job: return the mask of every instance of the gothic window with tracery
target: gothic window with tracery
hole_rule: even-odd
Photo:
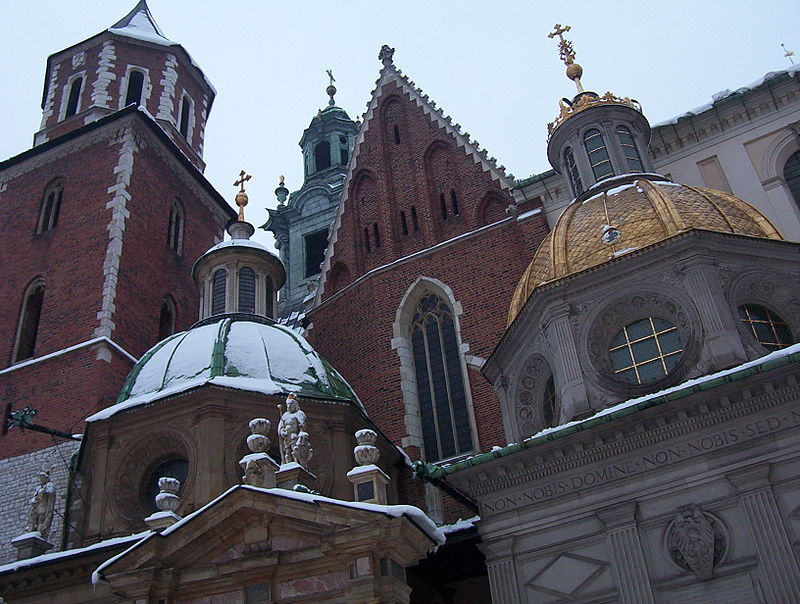
[[[12,364],[21,361],[34,357],[35,348],[40,320],[45,286],[42,278],[37,278],[29,285],[25,294],[17,330],[17,335],[12,358]]]
[[[416,307],[411,326],[411,340],[424,447],[426,461],[438,461],[473,450],[473,439],[460,351],[452,309],[436,295],[431,294],[422,298]]]
[[[40,233],[48,231],[54,228],[57,224],[61,204],[63,195],[63,184],[61,180],[56,180],[49,185],[45,190],[41,203],[39,219],[36,232]]]

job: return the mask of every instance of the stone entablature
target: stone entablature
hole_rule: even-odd
[[[795,361],[776,368],[750,371],[750,375],[728,382],[721,378],[708,389],[683,392],[685,396],[640,409],[629,407],[609,416],[609,420],[543,443],[449,475],[446,480],[478,501],[482,520],[478,525],[493,587],[510,580],[512,593],[501,602],[546,602],[557,596],[583,601],[613,597],[623,602],[684,601],[703,602],[713,595],[725,594],[733,601],[757,601],[756,593],[770,601],[795,601],[800,595],[796,582],[800,576],[792,547],[800,522],[797,518],[798,477],[797,466],[800,436],[800,392]]]

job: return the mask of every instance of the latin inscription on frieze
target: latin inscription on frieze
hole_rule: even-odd
[[[537,486],[525,489],[497,498],[486,500],[481,503],[481,514],[487,516],[523,506],[542,502],[557,497],[595,487],[611,481],[646,472],[686,460],[720,449],[736,445],[768,433],[776,432],[800,425],[800,412],[788,411],[784,414],[771,416],[749,422],[723,430],[702,435],[630,458],[613,463],[595,466],[582,472],[572,473]]]

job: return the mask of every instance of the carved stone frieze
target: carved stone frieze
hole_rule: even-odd
[[[516,394],[514,401],[513,414],[517,429],[517,437],[522,438],[533,435],[552,421],[553,417],[545,417],[542,403],[548,381],[552,375],[552,371],[548,362],[542,354],[535,354],[530,356],[524,365],[516,386]]]

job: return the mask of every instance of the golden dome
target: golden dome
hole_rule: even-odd
[[[784,239],[767,218],[746,202],[730,194],[715,190],[681,185],[655,175],[627,175],[602,183],[602,190],[592,194],[597,186],[581,195],[565,209],[554,228],[543,241],[518,284],[510,306],[508,321],[509,326],[535,289],[543,284],[601,264],[616,257],[655,243],[687,230],[698,229],[773,239]]]

